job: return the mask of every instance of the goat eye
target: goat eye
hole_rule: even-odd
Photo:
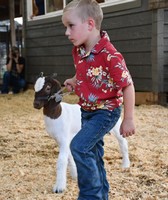
[[[48,85],[46,88],[46,92],[50,92],[51,87]]]

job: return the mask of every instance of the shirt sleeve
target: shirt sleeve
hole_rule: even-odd
[[[109,64],[110,75],[117,90],[121,89],[129,85],[133,82],[130,74],[127,68],[125,61],[123,57],[120,52],[115,52],[113,55],[109,54],[108,53],[107,60]]]

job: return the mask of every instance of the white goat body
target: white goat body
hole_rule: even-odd
[[[70,150],[69,146],[72,139],[76,133],[80,130],[81,126],[81,115],[80,106],[77,104],[70,104],[62,102],[61,103],[62,111],[60,117],[56,119],[52,119],[46,116],[44,116],[44,118],[46,130],[50,136],[56,140],[59,146],[59,154],[57,162],[56,176],[56,182],[53,189],[54,192],[61,192],[66,189],[66,181],[67,183],[66,177],[67,167],[69,163],[70,175],[74,178],[78,177],[77,176],[76,167],[72,156]],[[115,126],[109,133],[113,133],[116,137],[119,143],[122,156],[122,167],[127,169],[130,165],[128,150],[127,140],[120,135],[119,131],[121,122],[121,118],[120,118]]]
[[[76,179],[77,175],[77,172],[75,163],[71,154],[69,146],[72,139],[78,132],[81,128],[81,112],[79,104],[70,104],[62,102],[60,103],[61,99],[58,94],[60,90],[61,86],[59,82],[53,77],[45,77],[41,76],[43,77],[38,78],[35,85],[35,89],[34,108],[39,109],[43,108],[44,119],[46,130],[51,137],[55,139],[59,146],[59,153],[57,161],[56,177],[56,181],[54,186],[53,191],[57,193],[63,192],[66,188],[67,176],[67,167],[69,166],[71,176]],[[114,134],[117,139],[119,143],[120,149],[122,156],[122,167],[127,169],[130,165],[127,140],[121,136],[120,132],[121,118],[120,118],[113,129],[109,132]]]

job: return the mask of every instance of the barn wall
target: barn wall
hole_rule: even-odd
[[[109,13],[105,15],[104,19],[103,28],[108,31],[110,37],[112,42],[117,49],[122,53],[126,61],[128,68],[130,71],[134,81],[135,85],[136,91],[152,91],[152,76],[151,67],[152,65],[151,60],[151,56],[152,48],[151,50],[152,36],[152,11],[148,9],[148,5],[147,1],[143,1],[140,7],[129,10],[119,12]]]
[[[168,1],[166,0],[149,0],[149,7],[152,9],[164,8],[168,7]]]
[[[135,84],[135,88],[137,92],[152,92],[156,93],[161,92],[168,92],[168,16],[168,9],[163,8],[157,9],[151,8],[151,1],[139,0],[137,4],[132,6],[129,4],[115,7],[103,8],[104,14],[104,18],[102,28],[107,31],[114,46],[123,54],[129,69],[131,73]],[[33,21],[29,22],[25,21],[25,45],[27,65],[27,78],[28,82],[33,83],[37,75],[42,71],[46,74],[50,74],[56,72],[58,75],[58,79],[63,83],[66,78],[71,77],[75,73],[71,54],[72,46],[64,34],[65,30],[61,22],[61,17],[55,17],[46,19]]]
[[[62,83],[65,77],[69,77],[74,73],[74,68],[72,64],[73,62],[72,58],[71,53],[72,46],[65,36],[64,33],[64,29],[62,24],[60,20],[56,20],[55,18],[48,19],[43,20],[35,21],[31,23],[27,23],[26,30],[26,45],[27,71],[27,78],[29,82],[33,82],[41,71],[42,71],[47,75],[54,73],[58,73],[58,78]]]
[[[151,73],[147,74],[143,77],[145,73],[137,73],[137,71],[142,72],[141,67],[145,68],[145,71],[149,71],[151,64],[149,58],[150,51],[151,33],[151,19],[150,13],[146,12],[145,11],[146,4],[141,6],[141,2],[137,5],[133,5],[129,4],[122,6],[114,6],[110,8],[103,8],[104,14],[103,29],[107,30],[108,33],[113,43],[117,48],[124,56],[126,60],[130,70],[134,78],[135,84],[137,84],[139,90],[151,90]],[[29,82],[34,82],[36,76],[42,71],[46,74],[50,74],[56,71],[58,75],[58,79],[62,82],[68,77],[72,76],[75,73],[71,53],[72,45],[67,39],[64,34],[64,28],[61,22],[61,17],[53,18],[46,19],[29,22],[25,22],[26,26],[25,27],[25,41],[27,65],[27,78]],[[139,84],[142,76],[145,81],[143,81],[144,85]],[[147,46],[148,50],[142,53],[143,49]],[[139,47],[143,41],[144,47]],[[143,62],[141,58],[145,58]],[[142,12],[143,8],[144,10],[143,14]],[[133,48],[136,46],[136,49]]]
[[[163,54],[164,60],[164,68],[163,72],[164,78],[163,91],[168,92],[168,9],[165,9],[164,12],[164,34],[163,36],[164,40],[163,44],[164,42],[164,56]]]

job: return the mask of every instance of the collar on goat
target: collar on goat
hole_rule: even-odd
[[[50,100],[55,98],[55,101],[58,102],[62,101],[62,97],[66,95],[70,94],[73,92],[69,92],[61,93],[67,88],[65,87],[62,88],[54,94],[49,97],[48,100],[49,102]]]

